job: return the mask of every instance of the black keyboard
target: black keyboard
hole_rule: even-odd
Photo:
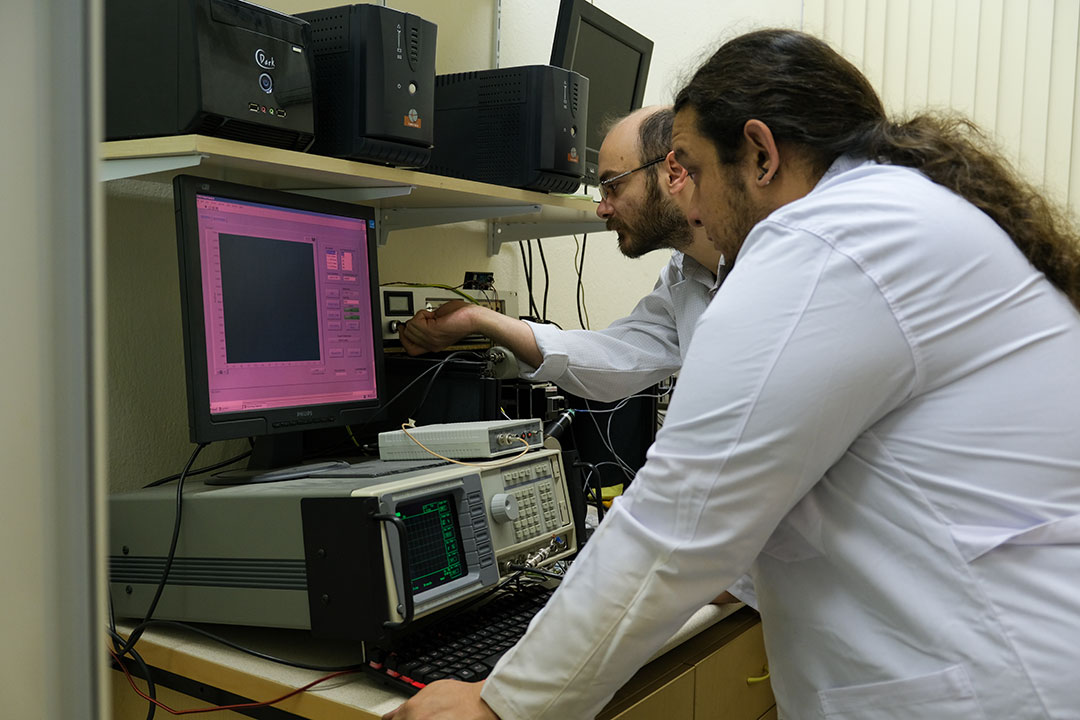
[[[537,585],[501,590],[489,601],[466,611],[443,618],[437,623],[397,641],[391,649],[368,646],[366,670],[391,686],[413,695],[431,682],[446,678],[475,682],[486,678],[499,658],[522,637],[534,615],[545,605],[553,590]]]

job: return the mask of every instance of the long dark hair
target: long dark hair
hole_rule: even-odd
[[[843,153],[914,168],[973,203],[1003,228],[1029,260],[1080,309],[1080,235],[1065,213],[1031,184],[1023,180],[972,121],[953,115],[925,113],[903,121],[890,121],[876,92],[861,72],[821,40],[794,30],[775,29],[752,32],[724,44],[696,73],[675,99],[675,111],[689,107],[697,112],[699,130],[715,144],[721,163],[731,164],[739,158],[745,122],[755,118],[767,124],[777,142],[798,145],[820,173]]]

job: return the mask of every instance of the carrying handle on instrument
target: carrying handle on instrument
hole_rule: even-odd
[[[408,552],[407,530],[403,520],[395,514],[374,514],[372,519],[390,523],[395,527],[397,533],[402,572],[402,587],[404,599],[404,617],[401,622],[387,621],[382,624],[384,628],[392,630],[403,628],[412,622],[414,614],[414,602],[409,575],[410,569],[410,564]]]

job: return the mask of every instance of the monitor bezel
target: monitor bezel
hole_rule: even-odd
[[[362,423],[372,419],[379,412],[387,390],[381,324],[375,221],[375,211],[372,207],[190,175],[176,175],[173,182],[180,283],[180,301],[182,321],[190,440],[197,444],[233,439],[283,436],[308,430],[318,430]],[[370,285],[371,329],[376,389],[376,398],[338,403],[281,407],[234,413],[218,418],[211,415],[202,280],[202,266],[199,239],[196,196],[201,194],[298,210],[365,220],[367,232],[366,243]],[[308,424],[298,424],[298,411],[314,409],[328,421]]]
[[[574,71],[588,78],[583,69],[572,66],[581,22],[588,23],[639,53],[641,57],[635,79],[633,97],[630,108],[625,109],[624,114],[640,108],[644,100],[644,94],[654,45],[653,41],[586,0],[561,0],[556,25],[550,60],[550,65]],[[598,157],[603,138],[592,138],[586,131],[585,174],[585,185],[596,185],[598,178]],[[591,118],[594,110],[590,103],[589,112]]]

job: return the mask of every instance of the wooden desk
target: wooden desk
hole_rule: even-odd
[[[755,611],[740,605],[703,608],[620,690],[601,714],[598,720],[756,720],[770,717],[774,702],[768,681],[746,682],[764,674],[765,661],[759,619]],[[191,633],[165,628],[147,631],[136,647],[153,671],[159,699],[176,709],[273,699],[328,673],[291,668],[247,655]],[[398,706],[408,696],[381,685],[366,674],[357,673],[336,678],[255,714],[243,715],[231,711],[214,713],[213,718],[257,717],[272,720],[371,720]],[[232,641],[273,655],[321,665],[344,665],[356,662],[358,653],[353,644],[313,640],[307,632],[230,627],[221,632]],[[146,714],[146,703],[133,692],[121,671],[111,674],[115,720],[142,719]],[[118,629],[125,635],[132,625],[120,623]]]

